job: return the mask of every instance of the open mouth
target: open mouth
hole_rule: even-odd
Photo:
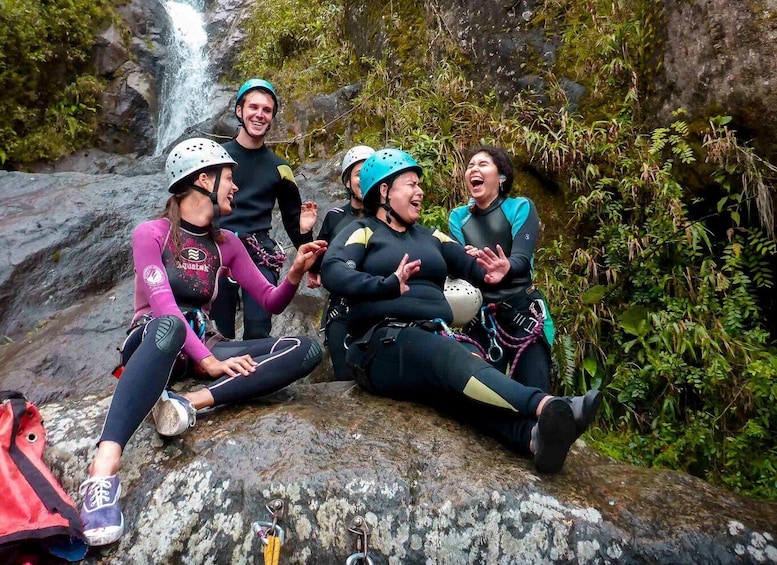
[[[420,210],[421,206],[421,201],[419,200],[417,201],[412,201],[410,202],[410,206],[418,210]]]
[[[474,177],[470,179],[470,185],[473,187],[478,187],[483,185],[484,184],[484,180],[482,178],[478,177]]]

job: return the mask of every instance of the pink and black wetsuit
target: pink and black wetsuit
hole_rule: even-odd
[[[273,392],[309,374],[321,360],[321,350],[317,342],[305,336],[261,339],[240,342],[222,341],[208,349],[187,320],[187,315],[199,311],[206,313],[217,293],[220,274],[229,274],[269,312],[280,313],[291,302],[297,287],[285,279],[277,288],[266,281],[253,263],[242,243],[232,232],[221,230],[226,239],[221,244],[214,241],[207,229],[183,222],[179,232],[180,252],[175,253],[168,219],[157,219],[139,225],[133,232],[132,243],[135,272],[135,312],[132,329],[122,348],[122,360],[125,368],[116,390],[100,440],[116,441],[123,447],[151,409],[172,377],[185,375],[187,363],[175,362],[180,359],[187,359],[192,367],[211,354],[220,360],[247,354],[259,364],[255,373],[248,377],[223,377],[208,386],[217,405],[247,400]]]

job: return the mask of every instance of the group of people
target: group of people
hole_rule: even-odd
[[[267,147],[264,141],[278,110],[278,96],[269,81],[251,78],[239,90],[234,108],[240,126],[238,136],[223,145],[204,138],[187,139],[174,147],[165,162],[169,199],[161,217],[138,225],[131,236],[135,274],[135,313],[122,348],[118,382],[82,492],[84,499],[81,515],[89,544],[97,546],[116,542],[124,532],[119,472],[122,452],[133,433],[150,413],[160,436],[177,436],[196,424],[197,416],[213,407],[243,402],[274,392],[308,375],[322,360],[321,346],[308,336],[270,338],[271,317],[289,305],[306,272],[308,287],[324,286],[331,293],[321,321],[336,380],[353,379],[370,393],[430,404],[494,436],[515,451],[530,455],[538,472],[555,473],[561,469],[571,446],[594,419],[602,398],[596,389],[574,398],[549,395],[553,323],[543,296],[532,284],[533,254],[539,231],[539,218],[531,199],[509,197],[514,172],[508,154],[495,147],[479,147],[470,154],[464,180],[472,196],[468,205],[452,210],[449,234],[418,225],[424,194],[420,184],[423,171],[410,154],[399,150],[355,146],[344,155],[341,174],[349,202],[328,212],[316,240],[311,233],[317,221],[317,204],[302,201],[290,166]],[[443,291],[448,278],[462,279],[480,289],[484,303],[458,333],[450,328],[455,315]],[[285,229],[297,250],[284,279],[279,278],[286,256],[270,236],[271,214],[277,201]],[[206,386],[181,395],[170,390],[171,383],[184,377],[212,380]],[[243,340],[235,340],[235,314],[242,300]]]

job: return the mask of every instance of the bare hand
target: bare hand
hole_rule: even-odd
[[[315,262],[318,256],[324,254],[327,248],[327,242],[324,240],[315,240],[315,241],[303,244],[298,249],[292,265],[287,275],[287,277],[292,284],[299,285],[303,274],[309,270]]]
[[[497,253],[494,253],[489,247],[482,250],[478,259],[477,263],[486,270],[485,282],[489,284],[498,284],[510,270],[510,264],[501,246],[497,244]]]
[[[471,245],[466,245],[465,247],[465,251],[466,251],[468,255],[475,257],[479,257],[481,253],[481,250]]]
[[[409,261],[409,256],[405,253],[403,257],[394,273],[399,280],[401,295],[409,290],[407,282],[409,278],[420,270],[421,260]]]
[[[245,355],[237,357],[231,357],[223,361],[217,359],[215,356],[211,355],[201,360],[199,364],[200,369],[212,377],[220,377],[224,375],[232,377],[236,377],[239,375],[248,376],[255,372],[257,364],[249,355]]]
[[[320,274],[316,273],[308,272],[307,275],[307,287],[312,289],[321,287],[321,281]]]
[[[300,233],[307,233],[311,231],[315,225],[317,220],[317,210],[318,206],[315,202],[307,201],[302,203],[299,223],[300,229]]]

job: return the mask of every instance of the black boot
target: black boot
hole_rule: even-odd
[[[590,389],[584,396],[564,397],[569,404],[572,410],[576,427],[576,438],[583,434],[590,425],[595,417],[601,405],[603,398],[601,392],[595,389]]]
[[[569,403],[566,399],[554,397],[545,404],[536,424],[532,429],[531,435],[534,451],[534,463],[537,471],[544,473],[555,473],[561,470],[569,450],[576,439],[576,425],[574,416]]]

